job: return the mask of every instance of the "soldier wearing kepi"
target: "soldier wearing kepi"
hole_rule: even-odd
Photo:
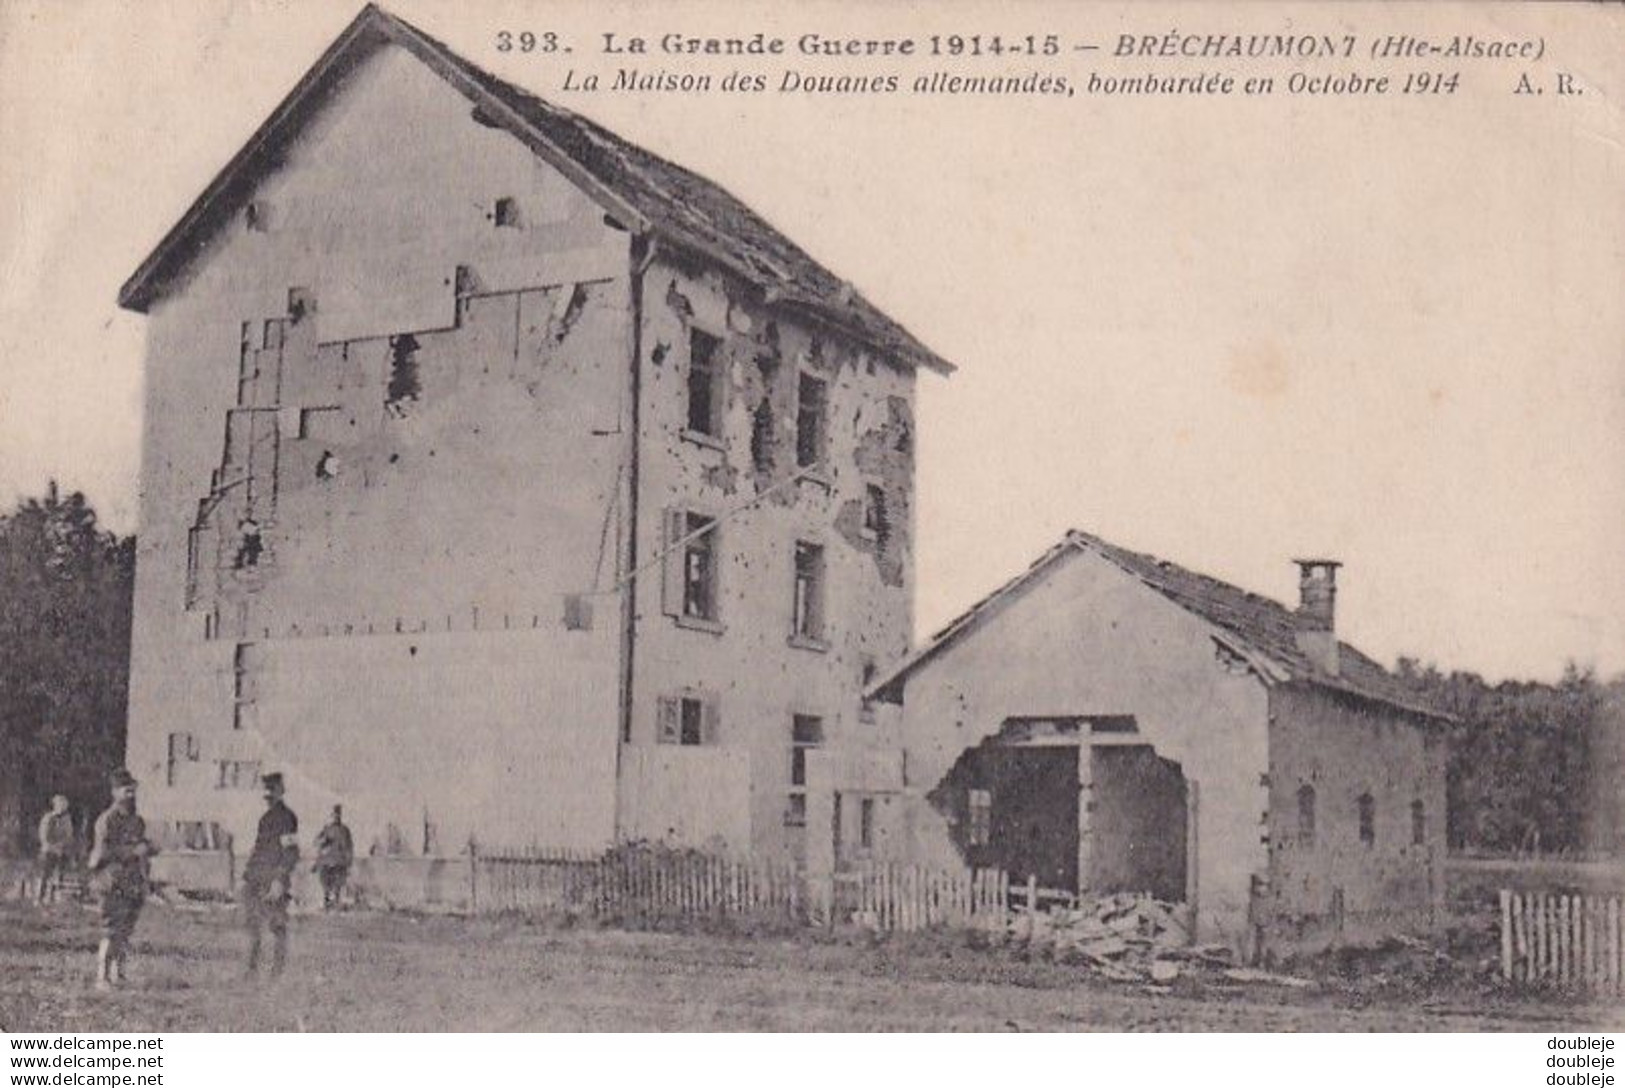
[[[281,773],[270,773],[262,778],[267,811],[260,818],[254,845],[243,872],[242,891],[245,922],[250,934],[248,970],[251,974],[258,971],[261,959],[263,931],[269,929],[273,939],[271,970],[273,976],[280,975],[286,963],[288,916],[292,875],[298,863],[298,818],[284,802],[285,787]]]
[[[125,980],[128,945],[148,892],[148,860],[158,849],[146,839],[145,821],[136,813],[136,780],[123,768],[111,775],[113,803],[94,823],[94,842],[89,862],[100,897],[102,932],[97,958],[97,989],[106,989]]]
[[[343,822],[342,806],[334,805],[331,821],[321,830],[316,839],[317,858],[314,868],[319,876],[323,889],[323,910],[331,910],[340,906],[342,894],[354,856],[353,838],[349,829]]]

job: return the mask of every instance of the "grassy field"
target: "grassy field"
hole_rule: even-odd
[[[12,1031],[377,1030],[1211,1030],[1566,1030],[1625,1027],[1620,1009],[1465,990],[1428,997],[1329,984],[1311,991],[1180,979],[1167,988],[1099,982],[1075,967],[1024,961],[1007,950],[978,950],[957,936],[885,941],[647,933],[538,926],[516,921],[362,913],[295,918],[290,970],[277,985],[252,982],[242,976],[243,939],[229,910],[191,911],[152,905],[142,918],[128,987],[108,995],[91,989],[94,913],[64,905],[45,911],[14,902],[0,904],[0,1029]]]

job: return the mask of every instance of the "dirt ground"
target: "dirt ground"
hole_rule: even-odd
[[[290,972],[274,987],[242,977],[243,940],[230,911],[148,907],[138,932],[130,984],[118,993],[100,995],[91,988],[94,912],[67,904],[43,910],[11,901],[0,905],[0,1031],[454,1030],[459,1031],[1032,1030],[1311,1031],[1490,1030],[1549,1031],[1625,1027],[1625,1014],[1616,1008],[1513,997],[1488,991],[1394,998],[1329,985],[1308,991],[1258,984],[1217,984],[1181,979],[1164,991],[1088,978],[1078,967],[1023,962],[1009,951],[971,948],[963,937],[940,936],[902,941],[649,933],[533,925],[519,921],[360,913],[295,918]]]

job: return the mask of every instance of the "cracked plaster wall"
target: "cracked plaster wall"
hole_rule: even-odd
[[[911,633],[913,500],[913,373],[778,310],[766,309],[721,275],[662,258],[649,268],[644,287],[639,556],[653,556],[662,548],[662,510],[682,507],[717,517],[760,498],[760,503],[727,517],[720,529],[720,632],[686,628],[662,611],[660,577],[639,580],[636,684],[628,766],[658,765],[707,785],[627,816],[628,833],[708,841],[801,857],[829,847],[828,791],[843,786],[895,790],[896,734],[891,709],[859,714],[865,662],[885,663],[905,653]],[[685,436],[690,330],[720,337],[721,434],[715,443]],[[795,545],[799,539],[825,548],[825,649],[790,645]],[[719,748],[657,745],[656,700],[689,686],[716,696]],[[774,489],[796,470],[797,376],[804,371],[827,381],[827,468],[818,478]],[[816,715],[824,720],[824,758],[809,763],[838,770],[811,786],[806,829],[784,824],[790,777],[792,714]],[[882,541],[862,533],[862,506],[870,483],[885,489],[890,529]],[[706,768],[742,758],[749,762],[748,784]],[[893,768],[861,782],[859,768],[877,763]],[[641,795],[635,780],[627,781],[625,796]],[[708,808],[693,811],[709,790]]]
[[[454,852],[468,840],[594,846],[612,836],[619,622],[612,597],[600,601],[590,630],[564,629],[563,596],[590,588],[608,524],[605,582],[615,573],[614,532],[629,335],[628,236],[605,225],[601,211],[511,137],[472,121],[467,101],[398,49],[390,46],[354,71],[255,194],[263,231],[233,220],[150,316],[129,753],[153,819],[215,819],[243,834],[262,807],[254,790],[217,788],[217,761],[248,760],[288,772],[291,800],[313,832],[326,805],[342,800],[363,851],[392,825],[417,850],[428,822],[434,848]],[[254,643],[256,703],[248,716],[234,711],[236,646]],[[390,395],[391,366],[404,333],[415,339],[416,396]],[[166,743],[172,731],[196,737],[201,755],[167,786]],[[262,553],[249,570],[234,565],[244,520],[258,529]],[[499,196],[518,200],[525,228],[498,227],[492,219]]]

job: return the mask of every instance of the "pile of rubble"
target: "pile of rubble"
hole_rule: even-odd
[[[1187,974],[1217,976],[1230,981],[1308,985],[1304,980],[1238,967],[1227,945],[1192,945],[1184,908],[1139,895],[1119,894],[1081,901],[1076,907],[1013,914],[1007,932],[1009,941],[1051,954],[1059,962],[1079,965],[1102,977],[1114,980],[1165,984]]]

